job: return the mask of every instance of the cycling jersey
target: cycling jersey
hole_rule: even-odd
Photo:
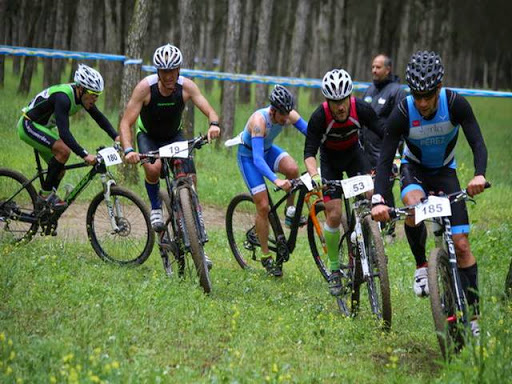
[[[342,151],[347,150],[359,145],[358,140],[359,136],[357,132],[361,129],[361,125],[365,125],[380,137],[384,136],[384,129],[379,121],[375,112],[369,105],[358,99],[350,97],[350,109],[349,116],[346,121],[342,122],[334,120],[326,101],[314,111],[309,121],[304,152],[304,158],[315,157],[319,148],[323,151]]]
[[[184,78],[179,76],[176,84],[176,88],[172,94],[168,96],[163,96],[158,89],[158,75],[154,74],[146,77],[145,79],[149,85],[151,94],[149,103],[143,106],[137,121],[137,129],[148,134],[152,138],[161,141],[169,141],[178,135],[182,129],[182,115],[185,105],[183,98],[183,86]]]
[[[487,150],[478,124],[471,107],[465,98],[452,91],[442,89],[439,96],[438,108],[433,117],[423,118],[416,109],[412,96],[408,96],[395,108],[387,121],[387,134],[384,140],[377,170],[375,185],[375,194],[381,194],[386,190],[396,149],[401,136],[405,138],[406,146],[402,161],[404,163],[416,164],[429,172],[434,173],[442,167],[447,167],[455,169],[454,149],[458,135],[458,126],[461,126],[474,155],[475,175],[485,175],[487,163]]]
[[[270,115],[270,106],[257,110],[255,113],[261,114],[264,119],[265,124],[264,151],[267,152],[272,146],[275,139],[281,132],[284,126],[276,123],[272,123]],[[244,144],[239,146],[239,154],[242,156],[247,156],[252,157],[251,136],[249,129],[248,123],[247,123],[242,134],[242,143]]]
[[[30,145],[43,152],[46,160],[48,153],[51,158],[51,148],[55,142],[60,137],[69,148],[80,157],[85,157],[87,153],[78,143],[70,132],[69,125],[69,116],[73,115],[82,109],[81,99],[77,97],[75,84],[61,84],[47,88],[34,97],[28,106],[22,109],[23,114],[18,123],[18,131],[20,138]],[[94,104],[87,112],[112,139],[116,138],[117,134],[108,120],[98,109]],[[58,130],[58,135],[53,131],[56,126]]]

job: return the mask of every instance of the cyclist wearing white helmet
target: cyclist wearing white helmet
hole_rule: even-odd
[[[74,76],[75,83],[54,85],[36,95],[27,107],[23,108],[23,114],[18,123],[18,132],[21,139],[36,149],[48,164],[48,172],[45,180],[41,188],[41,197],[46,198],[50,195],[55,208],[67,205],[51,192],[57,189],[64,174],[64,165],[68,161],[71,151],[82,158],[89,164],[93,165],[96,161],[96,157],[85,150],[76,140],[71,133],[69,126],[69,117],[84,108],[97,123],[112,139],[117,140],[118,135],[108,120],[98,109],[95,104],[99,96],[103,92],[104,86],[103,78],[99,72],[88,66],[79,64]]]
[[[184,140],[182,129],[182,115],[186,101],[191,100],[209,120],[209,128],[207,134],[209,140],[219,137],[220,133],[219,122],[219,117],[193,81],[180,75],[180,69],[182,62],[182,54],[178,48],[169,43],[156,49],[153,58],[153,64],[157,70],[157,74],[147,76],[136,86],[128,103],[120,124],[121,141],[124,149],[126,162],[134,164],[140,161],[139,155],[133,147],[131,126],[136,124],[136,135],[138,150],[142,153],[158,149],[162,146],[178,141]],[[145,184],[151,205],[151,222],[154,229],[159,232],[164,229],[161,201],[158,196],[161,163],[158,159],[154,164],[146,163],[143,166],[145,173]],[[187,161],[186,167],[190,174],[195,174],[195,167],[192,161]]]
[[[302,134],[306,134],[307,123],[294,108],[294,98],[287,88],[276,84],[269,97],[270,105],[256,111],[250,116],[240,137],[237,159],[244,180],[252,196],[257,209],[256,228],[263,255],[261,259],[262,264],[269,274],[276,276],[282,276],[282,266],[276,264],[269,254],[268,241],[268,212],[269,202],[264,177],[282,189],[289,190],[291,186],[290,179],[299,177],[299,170],[296,162],[288,153],[273,143],[275,139],[280,133],[285,125],[293,124]],[[286,225],[291,224],[292,209],[294,198],[290,196],[287,203]],[[286,179],[279,179],[275,172],[285,175]]]
[[[368,174],[371,170],[370,164],[359,143],[359,131],[364,124],[381,138],[384,134],[384,130],[376,114],[370,105],[352,96],[353,84],[350,76],[344,69],[333,69],[325,74],[322,81],[322,93],[326,99],[313,113],[308,123],[304,154],[304,159],[308,172],[319,189],[323,179],[330,180],[338,180],[343,178],[343,172],[351,177],[361,174]],[[333,295],[339,295],[341,291],[341,275],[338,254],[338,245],[340,237],[341,207],[341,190],[325,193],[324,198],[326,212],[325,237],[327,245],[331,273],[329,281],[329,292]],[[322,179],[318,173],[316,155],[320,148],[320,164]]]
[[[411,94],[401,101],[393,110],[387,121],[387,134],[383,142],[377,169],[372,215],[376,221],[389,221],[388,204],[383,197],[391,170],[394,155],[401,136],[406,141],[400,170],[401,198],[405,205],[416,205],[430,191],[442,191],[447,194],[459,191],[460,186],[456,172],[455,149],[460,125],[473,152],[475,172],[467,187],[468,193],[472,196],[483,192],[486,181],[487,152],[483,137],[471,107],[467,100],[453,91],[441,87],[445,69],[437,52],[419,51],[411,56],[406,71],[406,80],[411,90]],[[459,269],[469,304],[474,306],[477,312],[477,262],[471,251],[468,238],[470,227],[465,202],[461,201],[452,205],[451,225]],[[423,222],[416,227],[414,217],[405,220],[405,232],[416,263],[413,287],[416,295],[425,297],[429,294],[425,248],[427,230]]]

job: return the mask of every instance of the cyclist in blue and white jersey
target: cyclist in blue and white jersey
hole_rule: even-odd
[[[265,177],[277,186],[287,191],[292,187],[289,179],[299,178],[299,171],[297,163],[288,153],[273,143],[275,139],[280,133],[285,125],[292,124],[304,135],[306,135],[307,123],[294,109],[294,97],[284,86],[276,85],[269,97],[270,105],[254,112],[248,120],[241,135],[241,143],[238,150],[238,164],[244,180],[252,196],[257,209],[256,226],[256,231],[260,242],[263,255],[261,259],[262,264],[269,274],[276,276],[282,276],[281,266],[277,265],[270,255],[268,245],[269,223],[268,219],[269,205]],[[287,216],[290,216],[293,204],[293,195],[287,201]],[[275,172],[285,175],[286,179],[279,179]]]
[[[465,98],[455,92],[442,87],[444,68],[439,56],[436,52],[420,51],[412,55],[406,70],[406,79],[412,94],[405,98],[393,111],[387,121],[387,134],[384,139],[377,169],[372,215],[375,220],[382,221],[389,220],[388,203],[381,197],[386,190],[394,155],[401,136],[406,139],[401,168],[401,198],[405,205],[418,204],[428,191],[450,193],[458,191],[460,187],[456,172],[455,149],[460,126],[473,152],[475,169],[474,176],[467,186],[468,193],[472,196],[483,192],[486,181],[487,151],[481,131],[470,105]],[[478,273],[476,259],[471,251],[468,236],[470,227],[465,202],[462,201],[452,205],[451,223],[459,270],[469,303],[477,312],[478,293]],[[425,250],[427,230],[423,222],[415,226],[413,216],[405,220],[405,232],[417,266],[414,278],[414,291],[419,296],[428,296],[427,265]],[[473,320],[472,327],[474,331],[478,329],[477,323]]]

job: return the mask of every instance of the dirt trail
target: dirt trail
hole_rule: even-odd
[[[88,207],[88,204],[84,203],[73,203],[66,211],[59,220],[58,233],[58,237],[76,240],[83,239],[84,241],[87,237],[86,224],[86,215]],[[206,224],[206,228],[213,227],[224,227],[225,223],[225,210],[215,206],[203,205],[203,216]]]

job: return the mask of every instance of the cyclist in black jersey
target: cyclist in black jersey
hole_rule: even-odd
[[[352,96],[353,85],[350,75],[342,69],[335,69],[326,73],[322,81],[322,92],[326,100],[313,113],[308,123],[304,154],[304,159],[307,170],[316,184],[320,188],[322,178],[329,180],[338,180],[343,178],[343,171],[350,177],[360,174],[369,174],[371,170],[370,164],[359,143],[359,132],[363,124],[382,138],[384,134],[384,130],[375,112],[370,105]],[[341,190],[324,194],[326,213],[325,235],[331,272],[329,283],[329,290],[332,295],[339,295],[341,291],[341,275],[338,254],[338,245],[340,237],[341,209]],[[322,177],[318,174],[316,156],[320,148],[320,165]]]
[[[81,63],[75,72],[74,79],[75,83],[55,85],[44,90],[34,97],[28,106],[22,109],[23,114],[18,123],[18,133],[21,139],[36,149],[48,164],[48,172],[41,188],[40,196],[44,199],[51,199],[50,203],[55,208],[63,208],[67,205],[55,193],[65,172],[64,167],[69,158],[71,151],[82,158],[89,164],[93,165],[96,161],[95,155],[89,154],[76,140],[71,133],[69,125],[69,117],[84,108],[97,123],[113,140],[118,141],[119,137],[108,120],[98,109],[95,104],[104,88],[103,78],[99,72]]]
[[[137,164],[140,160],[139,155],[132,146],[131,125],[136,124],[136,131],[138,150],[142,153],[155,150],[165,145],[178,141],[184,140],[182,129],[182,114],[186,101],[191,100],[209,120],[208,141],[220,136],[219,117],[193,81],[180,75],[180,69],[182,62],[182,54],[178,48],[169,43],[156,49],[153,58],[153,63],[157,70],[157,74],[148,76],[137,84],[128,103],[120,124],[121,141],[125,154],[126,163]],[[155,231],[160,231],[164,229],[163,215],[159,195],[159,182],[161,167],[161,163],[158,159],[154,164],[146,163],[143,166],[145,174],[145,185],[151,205],[151,222]],[[195,167],[192,161],[187,161],[186,168],[190,174],[195,174]]]
[[[474,155],[475,174],[466,189],[471,196],[483,192],[486,182],[487,150],[478,124],[471,107],[465,98],[452,91],[442,87],[444,68],[439,56],[436,52],[420,51],[411,56],[406,72],[406,79],[412,94],[401,101],[391,114],[387,122],[387,134],[384,140],[378,165],[375,186],[375,194],[372,199],[372,216],[377,221],[389,221],[388,204],[381,196],[387,187],[393,158],[401,136],[406,140],[402,161],[400,182],[402,202],[407,205],[418,204],[428,191],[451,193],[460,190],[454,154],[460,125]],[[478,274],[476,260],[471,251],[468,238],[469,222],[465,203],[462,201],[452,205],[451,223],[459,270],[468,302],[477,311]],[[414,280],[414,291],[419,296],[428,296],[428,289],[425,248],[427,231],[424,222],[415,227],[413,216],[405,220],[405,230],[408,241],[415,258],[417,267]],[[473,331],[479,329],[475,320],[472,324]]]

